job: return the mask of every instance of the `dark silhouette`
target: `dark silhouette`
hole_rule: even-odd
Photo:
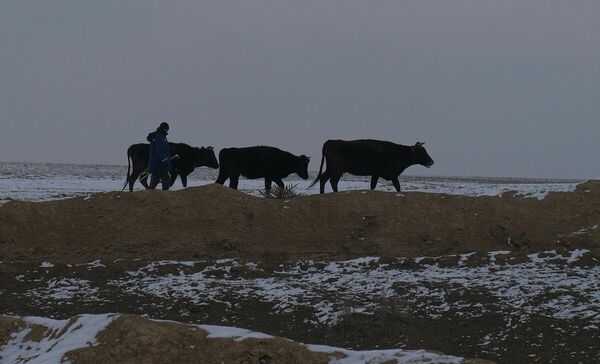
[[[329,140],[324,143],[322,150],[322,156],[319,173],[315,181],[308,187],[312,187],[320,181],[320,194],[324,193],[325,184],[329,179],[333,191],[338,192],[338,183],[341,177],[345,173],[362,176],[371,176],[371,190],[375,189],[379,177],[392,182],[397,192],[401,191],[398,176],[408,167],[417,164],[430,168],[434,163],[421,142],[417,142],[414,146],[406,146],[386,141],[372,140],[351,140],[350,141],[338,140]],[[323,166],[325,159],[327,164],[323,173]]]
[[[310,158],[304,155],[296,156],[290,153],[273,147],[265,146],[254,146],[256,147],[236,148],[227,148],[220,151],[219,156],[220,169],[216,183],[223,184],[229,178],[229,187],[237,189],[239,179],[240,175],[250,179],[265,178],[265,190],[269,192],[273,181],[281,188],[285,187],[282,179],[293,173],[297,173],[302,179],[308,179],[308,166]]]
[[[214,151],[212,147],[192,147],[184,143],[169,143],[171,155],[172,169],[169,171],[170,175],[171,186],[173,185],[178,175],[181,176],[181,181],[184,187],[187,187],[187,176],[197,167],[204,166],[215,169],[219,167]],[[127,150],[128,160],[128,167],[127,178],[123,190],[129,183],[129,190],[133,192],[133,187],[137,178],[141,176],[140,182],[146,189],[150,188],[147,182],[147,172],[149,157],[149,144],[140,143],[131,145]],[[177,159],[172,157],[178,155]]]
[[[166,137],[168,134],[169,126],[166,122],[162,122],[159,126],[156,131],[148,134],[147,139],[150,143],[148,169],[151,176],[149,187],[150,189],[154,189],[158,184],[160,179],[163,190],[168,190],[171,185],[171,181],[169,173],[172,168],[170,148]]]

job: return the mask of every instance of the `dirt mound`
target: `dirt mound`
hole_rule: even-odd
[[[169,322],[157,322],[130,315],[124,315],[115,320],[103,331],[98,334],[99,345],[89,348],[76,350],[68,354],[68,358],[75,363],[105,363],[113,361],[117,357],[119,362],[126,363],[286,363],[329,363],[329,354],[311,352],[305,347],[297,343],[279,338],[265,339],[250,338],[240,341],[222,338],[207,338],[208,333],[189,325]]]
[[[0,316],[0,332],[13,332],[11,341],[5,340],[6,347],[0,347],[0,360],[4,354],[6,360],[20,360],[26,362],[30,359],[46,362],[99,363],[117,362],[122,363],[249,363],[263,364],[290,363],[326,364],[335,359],[345,359],[349,362],[395,362],[399,360],[404,363],[459,363],[483,364],[492,362],[480,360],[464,360],[460,358],[418,350],[398,350],[362,352],[326,347],[305,345],[289,340],[235,328],[213,326],[209,327],[184,324],[175,322],[156,321],[133,315],[83,315],[60,321],[35,317],[38,323],[24,322],[12,317]],[[14,322],[21,322],[20,327],[15,327]]]
[[[176,191],[143,191],[131,193],[110,192],[90,197],[39,203],[12,201],[0,207],[0,260],[65,262],[72,263],[104,259],[131,258],[154,259],[189,259],[235,257],[276,261],[301,258],[330,259],[343,259],[367,255],[390,256],[409,256],[435,255],[504,249],[526,252],[565,247],[578,247],[590,249],[593,256],[600,256],[600,181],[593,181],[579,185],[575,192],[551,193],[544,199],[522,198],[506,192],[502,197],[474,197],[421,193],[393,193],[374,191],[355,191],[292,198],[288,201],[258,198],[218,185],[211,185]]]

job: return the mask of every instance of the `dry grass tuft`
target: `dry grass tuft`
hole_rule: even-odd
[[[263,190],[259,191],[260,195],[265,198],[284,199],[288,199],[306,195],[297,191],[297,184],[291,184],[284,187],[283,189],[278,186],[274,186],[270,191]]]

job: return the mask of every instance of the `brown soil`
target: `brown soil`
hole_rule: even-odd
[[[230,339],[207,338],[207,332],[193,326],[176,323],[151,321],[137,316],[129,315],[123,315],[115,320],[103,331],[98,334],[99,345],[93,347],[76,350],[68,354],[69,359],[76,363],[104,363],[117,361],[121,363],[272,363],[329,363],[329,354],[315,353],[297,343],[279,338],[267,339],[248,339],[241,341]]]
[[[150,259],[189,259],[234,257],[278,261],[301,258],[322,259],[343,259],[364,255],[393,256],[422,256],[505,249],[527,252],[547,249],[583,247],[592,250],[591,256],[600,256],[600,228],[572,234],[600,223],[600,181],[591,181],[580,185],[573,193],[550,193],[542,202],[532,198],[523,199],[508,192],[501,197],[471,197],[421,193],[395,193],[372,191],[355,191],[292,198],[288,201],[258,198],[218,185],[211,185],[175,191],[143,191],[131,193],[114,192],[94,195],[89,199],[76,198],[67,200],[37,203],[12,201],[0,207],[0,260],[77,263],[99,259],[135,258]]]
[[[12,333],[17,331],[24,326],[24,322],[18,318],[8,316],[0,315],[0,347],[6,344],[9,340]]]

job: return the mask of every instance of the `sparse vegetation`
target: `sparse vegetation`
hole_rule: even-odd
[[[278,186],[272,187],[270,191],[263,190],[259,191],[260,195],[265,198],[286,199],[302,196],[306,195],[297,191],[297,184],[289,184],[282,189]]]

